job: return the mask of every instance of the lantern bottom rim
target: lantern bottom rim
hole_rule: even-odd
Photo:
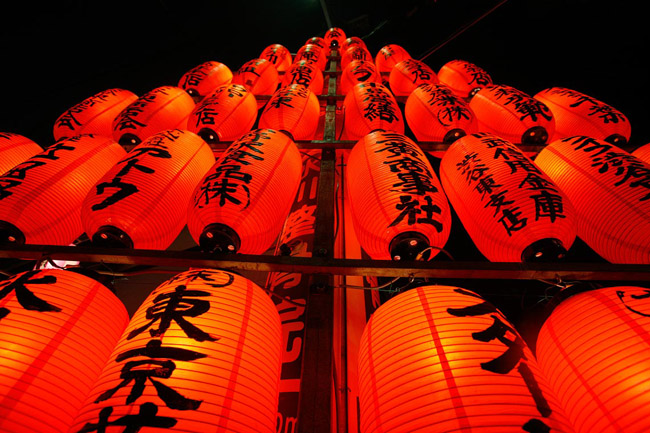
[[[394,237],[390,243],[389,247],[390,255],[393,260],[415,260],[420,254],[425,252],[430,246],[428,238],[424,235],[418,232],[412,231],[408,231],[399,234]]]
[[[4,221],[0,220],[0,244],[19,245],[25,245],[26,239],[24,233],[16,226],[8,221]]]
[[[115,226],[106,225],[101,227],[92,235],[92,244],[99,247],[116,248],[124,248],[133,249],[134,245],[132,240],[128,234]]]
[[[554,262],[562,259],[566,257],[567,251],[563,244],[559,239],[553,238],[544,238],[534,242],[524,249],[521,255],[522,261],[526,263],[545,262]]]
[[[230,227],[224,224],[218,223],[214,223],[206,225],[199,238],[199,245],[204,252],[213,253],[236,253],[241,248],[241,241],[238,234]]]

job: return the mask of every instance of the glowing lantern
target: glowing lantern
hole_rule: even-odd
[[[381,48],[375,57],[375,61],[377,69],[380,74],[389,74],[394,66],[401,61],[411,58],[410,54],[401,46],[394,44],[390,44]]]
[[[323,86],[324,80],[322,71],[310,61],[302,60],[293,63],[285,73],[280,86],[287,86],[295,84],[299,84],[308,87],[314,94],[319,95],[323,93]]]
[[[341,47],[341,51],[344,52],[349,48],[356,45],[367,49],[367,47],[365,43],[361,38],[354,36],[350,37],[349,37],[342,43]]]
[[[125,108],[138,99],[137,95],[127,90],[115,88],[103,91],[86,99],[67,110],[55,121],[53,136],[56,141],[82,134],[94,134],[112,137],[112,126],[115,119]]]
[[[110,290],[97,281],[75,272],[49,269],[24,272],[0,283],[0,414],[0,432],[67,432],[113,349],[128,321],[128,315],[124,306]]]
[[[569,432],[573,431],[525,342],[500,311],[476,294],[461,288],[446,286],[425,286],[411,289],[392,298],[374,312],[364,330],[359,347],[359,383],[360,431],[366,433],[395,431],[414,432],[475,432],[496,433],[535,432]]]
[[[252,129],[257,118],[258,110],[258,104],[254,95],[243,86],[239,84],[229,84],[220,87],[199,103],[192,112],[188,120],[187,129],[197,134],[211,145],[220,141],[234,141]]]
[[[555,127],[553,113],[546,105],[524,93],[512,87],[503,85],[489,85],[478,91],[471,99],[469,105],[477,117],[479,130],[483,132],[489,132],[514,143],[532,144],[539,145],[547,143],[548,139],[554,132]]]
[[[536,353],[540,367],[577,433],[592,433],[643,432],[650,431],[650,419],[647,414],[650,397],[647,389],[650,367],[650,292],[647,288],[623,286],[603,288],[577,294],[565,300],[555,308],[542,327],[538,336]]]
[[[292,63],[292,57],[290,52],[287,48],[280,44],[274,44],[265,48],[261,53],[260,57],[269,61],[275,66],[278,72],[286,71]]]
[[[357,60],[353,60],[342,70],[340,84],[337,90],[339,94],[346,95],[352,87],[361,82],[366,82],[381,83],[381,77],[377,72],[374,62],[370,61]]]
[[[389,82],[391,90],[395,96],[408,96],[419,86],[423,84],[434,84],[438,83],[438,79],[435,73],[429,66],[422,62],[414,59],[406,59],[396,64],[392,69],[389,76]]]
[[[358,83],[348,91],[343,104],[345,108],[344,125],[344,134],[347,140],[357,140],[375,130],[383,130],[404,133],[404,123],[402,114],[393,95],[383,85],[371,82]]]
[[[649,164],[650,164],[650,143],[647,144],[642,146],[633,151],[632,154],[634,156]]]
[[[19,134],[0,132],[0,176],[12,168],[33,156],[43,151],[43,150],[38,144],[27,138]]]
[[[415,143],[404,135],[392,132],[377,131],[367,135],[356,144],[350,153],[346,171],[347,185],[354,227],[360,244],[372,259],[412,260],[419,254],[433,246],[430,256],[435,256],[448,240],[451,223],[451,212],[439,181],[425,155]]]
[[[372,61],[372,56],[368,50],[364,47],[359,45],[353,45],[353,46],[344,51],[341,57],[340,65],[341,69],[345,69],[350,62],[355,60]]]
[[[214,61],[208,61],[197,66],[184,74],[177,85],[184,90],[198,103],[205,97],[211,93],[219,87],[230,83],[233,77],[232,71],[224,64]]]
[[[266,105],[264,110],[260,117],[259,124],[259,128],[264,128],[273,129],[288,133],[294,140],[312,140],[317,130],[320,114],[320,105],[317,97],[306,87],[299,84],[292,85],[280,88],[272,97]]]
[[[346,39],[345,32],[341,29],[336,27],[332,27],[325,32],[324,39],[325,42],[328,47],[340,47]]]
[[[260,254],[266,251],[277,237],[289,212],[301,180],[302,164],[300,152],[288,135],[269,129],[257,129],[245,135],[231,145],[198,185],[189,207],[187,223],[189,231],[195,241],[206,251],[231,252],[240,252],[244,254]]]
[[[548,106],[555,118],[555,132],[551,141],[577,135],[583,135],[606,141],[619,146],[624,145],[630,140],[631,128],[630,123],[625,115],[611,106],[585,94],[565,88],[553,87],[542,91],[535,95],[536,99]]]
[[[563,258],[575,240],[576,232],[576,221],[575,212],[566,196],[540,168],[512,143],[487,133],[478,133],[460,138],[449,147],[442,158],[440,173],[442,184],[449,200],[476,246],[487,259],[494,262],[514,262],[551,261]]]
[[[577,136],[555,141],[543,149],[535,158],[535,162],[567,196],[576,209],[577,235],[603,258],[613,263],[627,263],[650,264],[650,254],[650,184],[645,180],[650,179],[650,166],[637,158],[609,143],[586,136]]]
[[[113,431],[111,425],[123,431],[155,430],[193,432],[247,432],[274,433],[279,393],[282,345],[281,323],[276,307],[265,292],[251,281],[234,273],[209,269],[194,269],[175,276],[155,289],[137,310],[116,346],[108,362],[74,422],[72,431]]]
[[[79,135],[72,138],[60,141],[15,167],[0,177],[0,243],[63,245],[68,245],[83,233],[80,215],[82,203],[86,194],[99,179],[125,155],[125,151],[109,137],[89,135]]]
[[[167,129],[185,128],[190,114],[196,106],[191,96],[181,88],[172,86],[161,86],[145,94],[129,105],[116,117],[113,123],[113,138],[122,145],[137,145],[152,135]]]
[[[274,64],[265,59],[258,58],[246,62],[240,69],[235,72],[232,82],[234,84],[241,84],[249,91],[255,95],[270,95],[274,93],[279,83],[279,76]]]
[[[322,71],[324,70],[327,64],[327,57],[325,49],[321,48],[318,45],[308,44],[302,46],[298,51],[294,59],[294,63],[304,60],[313,63],[316,67]]]
[[[311,45],[316,45],[321,48],[324,49],[328,48],[325,42],[324,38],[315,36],[307,40],[304,45],[313,44]]]
[[[407,99],[404,112],[406,120],[411,130],[419,141],[441,142],[450,144],[460,137],[477,132],[478,128],[475,115],[464,100],[457,96],[445,85],[437,84],[423,84],[416,88]]]
[[[491,76],[483,69],[469,62],[461,60],[452,60],[442,66],[438,73],[438,79],[444,84],[451,88],[454,93],[464,98],[470,98],[482,88],[493,84]]]
[[[181,130],[167,130],[150,137],[132,150],[97,182],[84,199],[81,213],[84,229],[95,245],[144,249],[164,250],[174,241],[186,223],[186,207],[196,186],[215,161],[213,152],[201,138],[192,132]]]

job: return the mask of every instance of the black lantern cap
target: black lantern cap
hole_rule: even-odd
[[[11,223],[4,221],[0,221],[0,244],[24,245],[26,240],[24,235],[22,231],[17,227]]]
[[[430,247],[427,237],[420,233],[419,232],[409,231],[400,234],[394,237],[389,246],[390,253],[392,260],[415,260],[418,255]]]
[[[199,245],[204,252],[215,253],[235,253],[239,250],[241,243],[239,236],[234,230],[225,224],[217,223],[212,223],[205,227],[199,238]]]
[[[127,233],[116,227],[108,225],[100,227],[92,237],[92,244],[97,247],[116,248],[127,248],[132,249],[134,248],[132,240]]]
[[[565,258],[567,254],[567,251],[564,247],[562,242],[555,238],[546,238],[534,242],[523,251],[521,257],[523,262],[531,263],[538,262],[552,262],[561,260]]]

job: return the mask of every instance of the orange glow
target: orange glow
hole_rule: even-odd
[[[459,96],[465,98],[470,98],[483,87],[493,84],[491,76],[483,69],[472,63],[461,60],[452,60],[442,66],[438,73],[438,78],[440,82],[448,86],[455,93]]]
[[[295,140],[313,140],[318,127],[320,112],[320,105],[317,96],[306,87],[299,84],[296,84],[280,88],[267,103],[264,110],[259,119],[259,127],[264,128],[273,129],[288,133]]]
[[[645,163],[650,164],[650,143],[638,147],[638,148],[632,152],[632,155],[640,159],[645,162]]]
[[[0,132],[0,175],[5,173],[17,165],[37,154],[42,152],[43,148],[33,141],[28,138],[18,134],[10,133]]]
[[[249,91],[255,95],[270,95],[274,93],[279,83],[279,76],[274,64],[265,59],[257,58],[247,62],[239,69],[234,74],[232,83],[243,85]]]
[[[393,44],[389,44],[380,49],[375,57],[375,62],[377,70],[380,74],[389,74],[394,66],[401,61],[411,58],[410,54],[405,49],[399,45]]]
[[[369,82],[381,84],[382,80],[376,69],[374,62],[361,60],[352,60],[343,70],[341,76],[340,84],[337,89],[338,94],[347,95],[350,89],[360,82]]]
[[[278,72],[286,71],[292,63],[292,57],[290,52],[287,48],[280,44],[272,44],[264,49],[260,55],[260,57],[269,61],[275,66]]]
[[[200,101],[219,87],[230,83],[233,77],[232,71],[224,64],[214,61],[208,61],[193,68],[184,74],[179,81],[178,86],[184,90],[198,102]]]
[[[326,66],[328,61],[327,56],[327,49],[313,44],[307,44],[300,47],[294,59],[294,63],[304,60],[313,63],[319,70],[323,71]]]
[[[340,28],[336,27],[332,27],[327,30],[324,36],[324,40],[327,46],[331,46],[333,41],[335,42],[334,46],[339,48],[343,44],[346,39],[346,35],[344,31]]]
[[[344,139],[351,140],[358,140],[374,130],[384,130],[404,134],[404,120],[400,109],[395,98],[386,87],[380,84],[369,82],[364,82],[355,85],[347,94],[343,103],[345,108],[344,127]]]
[[[342,70],[345,69],[350,62],[355,60],[372,61],[372,56],[368,50],[364,46],[358,45],[354,45],[342,52],[340,63],[340,67]]]
[[[361,38],[355,36],[349,37],[347,37],[341,46],[341,52],[345,52],[346,50],[352,46],[357,45],[367,49],[367,47],[365,43]]]
[[[429,66],[422,62],[411,58],[398,62],[392,69],[389,75],[389,80],[390,88],[395,96],[408,96],[419,86],[423,84],[438,84],[438,79],[436,74]]]
[[[312,62],[305,60],[300,60],[293,63],[285,73],[280,86],[287,86],[295,84],[299,84],[308,87],[314,94],[319,95],[323,93],[323,88],[324,80],[322,71]]]

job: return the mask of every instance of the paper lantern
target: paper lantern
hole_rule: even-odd
[[[312,44],[324,49],[328,48],[328,47],[325,42],[324,38],[315,36],[307,40],[304,45]]]
[[[0,176],[12,168],[33,156],[43,151],[43,149],[35,142],[21,135],[12,133],[0,132]]]
[[[269,61],[275,66],[277,71],[280,72],[286,71],[292,63],[292,57],[290,52],[287,48],[280,44],[272,44],[264,49],[259,57]]]
[[[124,109],[115,119],[113,123],[113,138],[123,146],[139,144],[150,136],[167,129],[186,128],[188,118],[195,106],[193,99],[182,88],[171,86],[163,86],[154,89],[139,98]]]
[[[447,86],[439,84],[423,84],[412,91],[406,101],[404,113],[407,122],[411,130],[419,141],[441,142],[450,144],[460,137],[477,132],[478,127],[475,115],[464,100],[454,94]]]
[[[0,177],[0,243],[62,245],[68,245],[83,233],[80,215],[82,203],[86,194],[99,179],[125,155],[125,151],[109,137],[86,135],[79,135],[72,138],[59,141],[51,146],[10,170]]]
[[[356,45],[360,46],[367,49],[367,47],[365,43],[361,38],[354,36],[350,37],[349,37],[342,43],[341,47],[341,51],[344,52],[349,48]]]
[[[222,63],[214,61],[207,61],[193,68],[184,74],[179,81],[178,86],[187,92],[197,103],[221,86],[229,84],[233,78],[233,74],[229,67]]]
[[[372,56],[369,51],[365,47],[358,45],[354,45],[343,51],[341,56],[340,65],[341,69],[345,69],[348,64],[352,61],[357,60],[369,61],[373,61]]]
[[[265,59],[259,58],[248,61],[238,70],[234,74],[232,84],[241,84],[249,91],[255,95],[270,95],[274,93],[279,83],[279,76],[274,64]]]
[[[53,135],[56,141],[82,134],[94,134],[112,137],[112,126],[115,119],[125,108],[138,99],[137,95],[130,91],[117,88],[113,88],[98,93],[73,106],[58,117],[54,124]]]
[[[326,49],[313,44],[306,44],[301,47],[296,54],[294,59],[294,63],[304,60],[313,63],[319,70],[323,71],[325,69],[328,60],[327,57]]]
[[[304,60],[299,60],[301,61],[294,62],[285,73],[282,79],[281,86],[287,86],[295,84],[299,84],[308,87],[314,94],[319,95],[323,93],[323,86],[324,80],[322,71],[315,65],[311,62]]]
[[[461,288],[446,286],[425,286],[411,289],[392,298],[373,313],[363,332],[359,346],[358,374],[359,380],[360,431],[364,433],[387,432],[474,432],[479,433],[568,432],[573,431],[526,343],[499,310],[475,293]]]
[[[650,256],[650,166],[632,155],[609,143],[586,136],[577,136],[555,141],[541,151],[535,158],[535,162],[567,196],[576,209],[577,235],[603,258],[613,263],[627,263],[650,264]]]
[[[294,140],[313,140],[318,127],[320,112],[320,105],[318,99],[315,94],[306,87],[299,84],[289,85],[278,90],[267,103],[259,120],[259,127],[278,130],[287,133]]]
[[[462,60],[452,60],[442,66],[438,73],[438,78],[440,82],[448,86],[456,94],[464,98],[470,98],[482,88],[493,84],[491,76],[483,69],[472,63]]]
[[[440,183],[424,153],[415,143],[404,135],[392,132],[377,131],[367,135],[357,143],[351,151],[346,170],[347,188],[354,227],[360,244],[371,258],[382,260],[412,260],[420,253],[433,246],[432,251],[424,257],[434,257],[448,240],[451,226],[451,213]]]
[[[410,54],[405,49],[399,45],[394,44],[390,44],[381,48],[375,57],[375,61],[377,69],[380,74],[389,74],[394,66],[401,61],[411,58]]]
[[[261,254],[269,248],[276,239],[290,210],[301,179],[302,163],[300,152],[288,135],[269,129],[256,129],[245,135],[231,145],[198,185],[189,206],[187,223],[190,234],[203,250],[227,253]]]
[[[425,63],[414,59],[410,58],[401,61],[394,66],[390,72],[389,79],[390,88],[395,96],[408,96],[419,86],[423,84],[438,84],[438,79],[434,71]]]
[[[632,152],[632,155],[649,164],[650,164],[650,143],[643,145],[638,148]]]
[[[212,144],[222,141],[234,141],[252,129],[257,118],[258,106],[255,96],[242,85],[238,84],[228,84],[218,88],[195,107],[188,119],[187,130],[196,133],[208,143]]]
[[[629,141],[631,133],[631,126],[626,116],[615,108],[592,97],[570,89],[558,87],[552,87],[536,94],[534,98],[545,104],[551,111],[555,119],[555,131],[551,141],[577,135],[583,135],[606,141],[619,146],[625,145]]]
[[[340,84],[337,90],[339,94],[346,95],[352,87],[359,83],[366,82],[381,83],[381,78],[376,69],[374,62],[361,60],[353,60],[342,70]]]
[[[650,398],[647,388],[650,376],[650,289],[639,287],[621,286],[604,288],[581,293],[568,298],[558,305],[545,322],[539,333],[536,353],[540,367],[577,433],[592,433],[643,432],[650,431],[650,419],[647,415]]]
[[[75,421],[72,431],[150,431],[155,430],[176,432],[245,432],[274,433],[279,394],[282,342],[280,317],[275,306],[266,293],[254,283],[234,273],[209,269],[194,269],[177,275],[163,283],[150,294],[133,316]]]
[[[192,132],[181,130],[167,130],[150,137],[131,151],[99,180],[88,193],[83,203],[81,215],[85,231],[95,245],[111,247],[164,250],[174,241],[186,224],[186,207],[196,186],[215,162],[213,151],[201,138]]]
[[[343,104],[345,109],[344,118],[344,131],[345,139],[352,140],[358,140],[374,130],[385,130],[404,134],[404,121],[400,110],[394,97],[387,88],[380,84],[369,82],[363,82],[356,85],[348,91]]]
[[[472,98],[469,104],[477,118],[479,131],[492,133],[506,140],[516,143],[539,145],[545,144],[554,132],[554,119],[553,114],[549,108],[538,100],[510,86],[500,85],[489,85],[478,91]]]
[[[332,27],[327,30],[324,36],[324,40],[326,44],[326,46],[331,47],[340,47],[346,39],[345,32],[341,29],[336,27]]]
[[[107,287],[88,277],[72,271],[47,269],[24,272],[0,283],[0,386],[0,432],[67,432],[113,349],[128,321],[128,314],[123,304]]]

